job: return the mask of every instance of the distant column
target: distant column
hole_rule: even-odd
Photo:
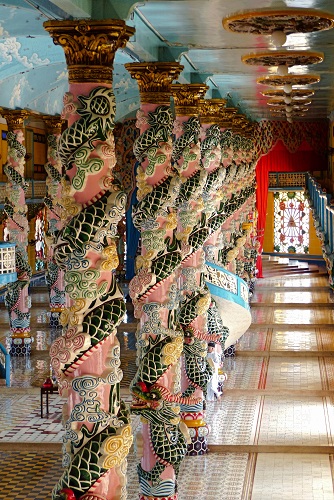
[[[32,273],[27,254],[29,226],[27,216],[27,208],[25,196],[29,184],[25,181],[25,161],[26,149],[24,145],[25,131],[24,122],[29,116],[28,111],[16,110],[2,110],[1,114],[6,119],[8,127],[7,140],[8,151],[7,156],[7,162],[4,166],[4,172],[8,179],[4,209],[8,221],[7,226],[10,241],[16,243],[16,260],[17,282],[8,284],[5,296],[5,302],[9,315],[11,335],[10,344],[10,354],[14,356],[30,354],[32,339],[30,331],[31,307],[31,298],[29,294],[29,285]]]
[[[50,328],[56,328],[60,326],[60,313],[65,309],[65,294],[64,271],[59,267],[54,258],[53,253],[53,247],[56,241],[57,235],[61,228],[61,198],[62,186],[61,182],[63,173],[62,170],[62,164],[57,151],[57,148],[64,122],[60,117],[43,116],[46,128],[48,149],[47,147],[47,162],[45,165],[45,169],[48,175],[46,180],[47,190],[47,195],[44,200],[46,208],[47,222],[47,228],[46,237],[48,249],[47,260],[46,281],[48,286],[50,311]]]

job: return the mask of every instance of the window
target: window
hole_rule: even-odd
[[[274,248],[275,252],[284,253],[292,253],[305,254],[309,252],[309,205],[303,191],[289,192],[291,191],[280,191],[274,193]]]

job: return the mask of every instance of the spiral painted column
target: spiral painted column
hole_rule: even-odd
[[[201,151],[203,164],[208,172],[207,182],[204,188],[203,197],[205,210],[205,214],[209,231],[208,237],[204,244],[205,260],[212,260],[212,254],[216,253],[214,232],[217,226],[211,222],[220,213],[219,211],[224,205],[224,183],[226,175],[225,167],[223,163],[222,128],[229,120],[229,116],[226,111],[226,100],[222,99],[210,99],[201,101],[201,113],[200,118],[205,135],[201,144]],[[210,306],[208,310],[208,321],[207,325],[209,334],[216,337],[211,339],[218,344],[218,351],[223,352],[226,338],[228,334],[228,329],[224,326],[219,314],[216,304],[212,296]],[[203,270],[203,280],[205,280],[205,267]],[[218,217],[218,225],[222,221]],[[224,218],[224,210],[222,210]],[[215,328],[211,328],[213,324]]]
[[[203,397],[206,393],[208,382],[212,375],[212,370],[206,359],[206,349],[205,334],[206,315],[211,299],[203,279],[203,272],[204,254],[202,246],[208,236],[208,230],[203,212],[203,203],[202,194],[207,178],[207,173],[202,164],[201,158],[200,135],[201,127],[199,118],[200,102],[208,88],[205,84],[176,84],[171,86],[174,99],[176,118],[174,125],[175,140],[173,146],[173,156],[174,166],[178,169],[181,181],[181,189],[177,199],[178,217],[177,239],[180,241],[182,258],[180,287],[182,292],[180,304],[179,320],[184,332],[184,347],[183,351],[181,387],[183,396],[189,397],[189,403],[181,406],[181,415],[183,422],[187,425],[191,439],[188,448],[188,455],[201,455],[207,452],[207,439],[209,430],[204,418]],[[196,405],[196,398],[200,399]]]
[[[176,201],[180,188],[180,177],[171,164],[173,118],[170,106],[170,87],[173,80],[177,78],[183,67],[177,63],[157,62],[153,63],[133,63],[125,65],[132,77],[137,80],[141,98],[141,108],[137,114],[137,125],[140,129],[140,135],[134,145],[134,153],[140,164],[137,177],[138,202],[133,211],[134,224],[141,234],[141,254],[136,261],[136,275],[130,283],[129,288],[134,307],[134,315],[141,321],[137,333],[138,357],[138,369],[131,386],[133,397],[132,412],[140,414],[144,422],[142,432],[138,437],[137,444],[142,453],[141,463],[137,467],[140,485],[140,500],[167,499],[177,499],[177,477],[180,464],[186,453],[187,443],[180,424],[179,405],[187,400],[175,392],[178,365],[183,346],[183,333],[179,326],[177,316],[179,296],[176,272],[181,263],[182,256],[176,234],[177,218]]]
[[[67,494],[82,500],[113,500],[126,498],[126,459],[132,440],[130,418],[124,404],[120,399],[120,382],[122,378],[119,343],[116,337],[116,329],[124,317],[125,305],[122,291],[118,287],[113,272],[118,267],[117,246],[117,225],[124,213],[126,195],[113,176],[112,171],[116,161],[113,132],[115,109],[115,100],[112,88],[113,62],[116,50],[124,46],[134,31],[119,20],[48,21],[43,25],[55,42],[63,47],[69,72],[69,91],[64,98],[63,118],[68,120],[68,127],[59,139],[58,154],[66,174],[62,181],[62,230],[58,233],[54,250],[55,261],[63,269],[68,306],[61,315],[63,335],[54,342],[50,350],[53,368],[57,375],[60,394],[68,399],[64,409],[65,429],[63,451],[64,472],[54,489],[52,499],[58,499]]]
[[[16,243],[16,254],[15,258],[17,277],[17,281],[8,284],[5,296],[5,302],[9,315],[11,335],[10,344],[10,354],[14,356],[30,354],[32,339],[30,331],[31,305],[31,298],[29,294],[29,285],[32,274],[31,268],[29,264],[27,251],[29,227],[27,216],[27,208],[25,200],[25,194],[29,185],[24,179],[25,171],[25,161],[26,149],[24,145],[24,122],[29,116],[28,112],[22,110],[18,111],[2,110],[1,114],[6,119],[8,127],[7,140],[7,163],[2,167],[8,179],[6,187],[6,198],[4,206],[4,211],[8,220],[7,225],[10,236],[10,241]]]
[[[46,235],[47,236],[48,252],[46,278],[49,292],[50,318],[50,327],[53,328],[60,326],[59,318],[61,313],[65,307],[64,271],[58,266],[53,256],[53,247],[58,233],[61,228],[61,194],[62,164],[57,151],[57,147],[64,122],[61,118],[44,116],[44,120],[46,127],[48,148],[47,149],[47,162],[44,167],[48,175],[46,180],[47,190],[47,195],[44,200],[45,205],[47,209],[47,221],[48,227]]]

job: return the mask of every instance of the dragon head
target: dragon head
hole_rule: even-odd
[[[131,411],[140,411],[144,409],[153,409],[155,410],[162,406],[162,397],[161,393],[158,388],[152,387],[141,380],[131,387],[132,393],[134,397],[131,406]]]

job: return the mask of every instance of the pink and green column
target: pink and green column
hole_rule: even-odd
[[[15,256],[15,261],[17,276],[17,281],[8,284],[5,296],[5,304],[8,310],[10,326],[10,354],[14,356],[26,355],[30,354],[32,341],[30,325],[31,313],[31,298],[29,294],[29,285],[32,273],[27,254],[29,228],[25,195],[28,188],[28,184],[25,179],[25,163],[26,149],[24,145],[25,135],[25,122],[29,117],[29,112],[22,110],[1,110],[2,116],[6,119],[8,128],[7,139],[7,161],[3,168],[8,180],[6,187],[6,197],[4,209],[7,219],[7,228],[9,232],[9,241],[16,243]]]
[[[118,265],[117,246],[117,225],[124,214],[126,197],[121,185],[114,179],[113,170],[116,162],[114,136],[115,99],[112,88],[114,55],[118,49],[124,47],[134,31],[122,21],[109,19],[101,21],[88,20],[72,21],[48,21],[43,25],[53,38],[54,43],[63,47],[69,74],[69,89],[64,98],[63,118],[67,120],[68,126],[59,139],[57,154],[66,175],[62,178],[61,209],[61,228],[56,238],[53,255],[56,263],[64,272],[66,307],[60,317],[63,328],[62,336],[56,339],[50,350],[52,367],[57,377],[60,394],[68,400],[64,410],[65,431],[63,441],[63,463],[66,468],[51,494],[54,500],[70,495],[78,500],[113,500],[126,498],[127,455],[132,443],[132,433],[129,413],[120,397],[120,384],[122,377],[120,366],[120,347],[116,335],[117,326],[122,322],[125,312],[124,298],[113,274]]]

